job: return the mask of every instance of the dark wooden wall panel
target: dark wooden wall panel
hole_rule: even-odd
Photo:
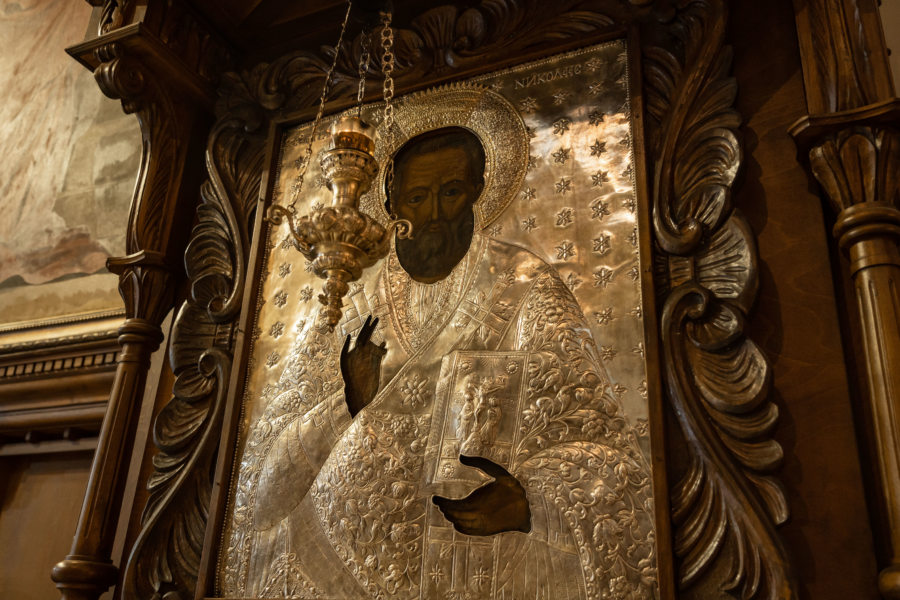
[[[775,393],[783,413],[776,435],[786,454],[781,478],[787,487],[792,517],[781,531],[794,559],[802,597],[815,600],[876,599],[875,579],[877,571],[863,489],[830,263],[827,232],[820,200],[796,157],[796,147],[786,129],[805,112],[804,87],[791,4],[777,0],[744,1],[733,5],[731,35],[735,49],[734,71],[739,85],[737,107],[743,117],[745,142],[744,177],[735,199],[759,237],[760,292],[751,323],[751,335],[763,348],[773,362]]]
[[[89,452],[29,456],[0,457],[0,556],[4,557],[0,565],[0,596],[13,600],[51,600],[58,597],[58,593],[49,576],[51,568],[71,542],[88,477],[92,456]]]

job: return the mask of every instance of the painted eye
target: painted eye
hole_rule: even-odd
[[[406,198],[405,203],[409,205],[417,205],[422,203],[425,199],[425,194],[416,194]]]
[[[443,189],[443,195],[446,197],[452,197],[460,195],[463,191],[461,187],[457,186],[451,186]]]

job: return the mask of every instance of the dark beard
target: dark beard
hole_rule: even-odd
[[[454,221],[431,221],[423,225],[420,231],[413,230],[411,239],[398,239],[396,243],[397,254],[401,265],[414,279],[444,279],[462,259],[470,247],[474,226],[474,214],[470,209]],[[430,231],[433,225],[438,226],[434,231]]]

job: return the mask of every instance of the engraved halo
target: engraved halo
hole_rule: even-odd
[[[383,123],[379,125],[375,156],[380,167],[372,188],[361,200],[360,210],[367,213],[385,226],[391,221],[386,208],[385,180],[388,157],[392,156],[410,139],[426,132],[447,127],[459,127],[469,130],[478,137],[485,151],[484,189],[474,206],[477,230],[484,229],[500,216],[517,194],[524,180],[529,156],[529,139],[525,125],[517,110],[505,98],[489,89],[474,85],[453,84],[408,95],[394,101],[394,135],[389,148],[386,129]]]

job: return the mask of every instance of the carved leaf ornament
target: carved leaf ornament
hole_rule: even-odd
[[[731,205],[731,189],[740,166],[739,116],[733,108],[737,85],[729,75],[732,51],[724,43],[727,13],[723,0],[683,0],[677,4],[674,19],[648,25],[666,33],[669,42],[643,48],[645,101],[650,121],[649,153],[657,286],[660,298],[663,372],[667,395],[690,451],[690,468],[673,487],[672,506],[680,589],[720,587],[722,597],[786,599],[796,597],[785,552],[774,528],[789,516],[783,491],[771,473],[783,459],[780,446],[770,437],[778,417],[778,407],[768,399],[771,369],[758,347],[744,335],[744,324],[757,292],[756,252],[752,230]],[[238,314],[244,292],[252,217],[257,201],[263,164],[264,131],[273,114],[308,108],[316,101],[334,49],[325,49],[322,56],[298,51],[245,72],[222,75],[218,119],[209,140],[206,159],[209,173],[185,262],[192,295],[180,310],[173,331],[170,359],[176,378],[173,396],[154,423],[155,456],[142,528],[126,568],[124,597],[182,600],[193,597],[204,538]],[[485,0],[466,11],[449,5],[429,9],[411,21],[409,29],[395,29],[396,82],[406,89],[427,78],[484,63],[487,57],[507,56],[644,19],[646,2],[609,3],[612,16],[578,9],[579,2],[550,3],[534,0]],[[345,47],[334,78],[332,98],[355,96],[360,37]],[[376,79],[381,65],[372,63],[370,76]]]
[[[206,158],[210,179],[202,186],[197,222],[185,255],[186,272],[191,282],[191,298],[182,305],[173,328],[170,362],[176,377],[172,399],[161,411],[153,426],[153,441],[159,451],[153,459],[154,471],[146,484],[150,493],[142,518],[142,530],[131,552],[125,575],[125,597],[174,600],[193,597],[208,514],[213,475],[212,470],[218,445],[231,365],[235,328],[243,294],[252,212],[258,196],[262,159],[261,138],[248,135],[241,120],[221,120],[211,134]]]
[[[758,347],[744,335],[745,318],[755,298],[757,286],[756,251],[753,234],[744,218],[731,207],[731,188],[740,165],[741,149],[736,133],[741,119],[733,108],[737,83],[730,77],[731,49],[723,44],[727,16],[724,2],[700,0],[685,3],[670,30],[679,42],[680,53],[659,47],[644,49],[647,107],[655,126],[652,143],[653,223],[659,262],[664,268],[659,290],[663,305],[661,323],[663,368],[668,397],[691,451],[690,469],[673,488],[674,551],[679,559],[678,584],[684,590],[696,584],[718,561],[728,561],[728,575],[720,588],[736,598],[795,598],[787,557],[774,527],[788,519],[788,509],[781,483],[769,474],[781,464],[782,448],[770,437],[778,418],[778,407],[767,398],[772,379],[769,364]]]

